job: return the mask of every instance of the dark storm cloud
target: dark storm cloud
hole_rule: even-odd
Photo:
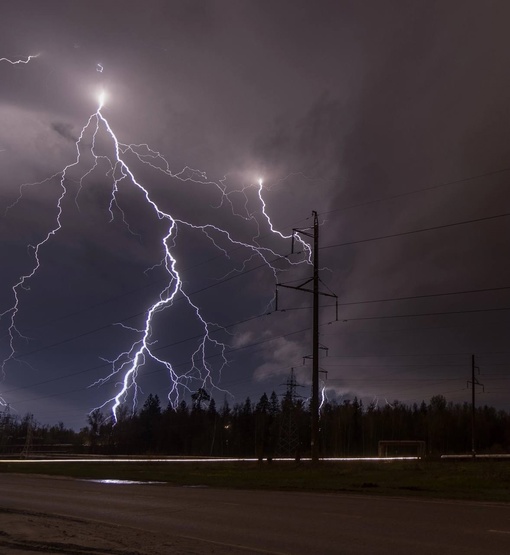
[[[510,129],[508,125],[507,93],[510,84],[505,68],[508,62],[508,40],[501,18],[506,11],[504,4],[492,4],[488,11],[478,2],[413,5],[413,10],[398,14],[380,9],[374,40],[367,44],[367,67],[359,97],[355,103],[355,124],[340,149],[347,185],[342,187],[333,204],[339,205],[425,187],[508,167],[508,150],[510,146]],[[455,289],[460,283],[480,282],[495,253],[490,247],[505,229],[480,226],[464,229],[452,240],[455,231],[440,238],[431,234],[418,237],[408,248],[398,239],[382,243],[372,262],[382,270],[377,277],[383,282],[394,282],[396,291],[404,287],[410,294],[424,283],[434,286],[438,283]],[[369,236],[401,231],[496,213],[508,196],[506,189],[507,175],[471,182],[379,206],[357,225],[350,217],[340,230],[344,233]],[[413,270],[409,262],[414,258],[420,258],[422,263]],[[359,274],[366,274],[367,265],[361,262]],[[485,252],[477,251],[477,244],[485,244]],[[504,266],[499,269],[509,278]]]
[[[393,25],[383,26],[385,33],[369,50],[373,71],[367,72],[357,105],[356,123],[344,151],[344,161],[356,170],[352,178],[360,186],[385,188],[406,183],[425,184],[427,179],[455,179],[495,169],[504,161],[508,152],[508,130],[500,118],[505,117],[508,82],[506,67],[508,60],[505,31],[498,23],[497,12],[483,9],[479,3],[467,3],[461,11],[456,4],[446,3],[439,9],[431,9],[429,3],[416,13],[403,32],[396,33]],[[480,132],[481,125],[492,130],[483,137]],[[492,123],[499,118],[499,124],[494,128]],[[485,160],[491,150],[493,159]]]
[[[292,167],[310,176],[318,176],[319,179],[336,178],[341,174],[341,160],[336,156],[343,141],[342,132],[346,132],[348,121],[348,116],[342,112],[342,108],[338,100],[330,98],[325,92],[317,100],[300,120],[287,122],[279,120],[275,121],[269,134],[257,138],[254,148],[254,153],[260,161],[261,166],[285,175],[289,169],[289,161]]]
[[[56,122],[51,125],[52,129],[65,139],[68,140],[75,144],[79,137],[73,132],[73,127],[71,124],[65,123]]]
[[[308,226],[311,209],[320,211],[322,247],[506,212],[509,174],[502,173],[389,200],[384,198],[506,168],[510,147],[508,6],[503,2],[335,1],[251,2],[19,1],[2,3],[0,57],[41,53],[38,58],[23,66],[0,65],[0,117],[1,208],[17,198],[17,185],[51,176],[77,157],[73,142],[96,107],[100,89],[108,91],[104,113],[123,143],[148,143],[168,158],[173,173],[187,166],[204,170],[211,179],[222,180],[238,213],[246,206],[259,212],[257,189],[234,193],[263,178],[267,210],[278,229]],[[137,316],[157,294],[158,269],[143,273],[161,259],[160,235],[164,226],[125,182],[121,184],[114,222],[110,222],[108,166],[104,165],[79,188],[80,171],[70,171],[62,233],[45,249],[43,270],[24,293],[21,327],[29,329],[54,321],[31,335],[33,350],[132,316],[133,328],[142,324]],[[332,393],[407,400],[443,392],[440,380],[426,390],[381,382],[382,376],[422,379],[425,374],[456,376],[463,385],[470,355],[452,362],[467,362],[466,370],[447,367],[452,359],[433,357],[433,353],[505,351],[508,326],[503,312],[363,321],[371,317],[505,307],[508,297],[501,292],[341,306],[340,322],[324,327],[321,341],[330,348],[330,359],[324,363]],[[321,250],[322,280],[346,302],[510,285],[507,219]],[[280,386],[283,377],[310,352],[309,332],[280,337],[310,326],[308,310],[289,310],[311,305],[307,295],[290,293],[281,300],[287,311],[239,326],[231,341],[233,348],[277,338],[237,354],[223,376],[238,399]],[[217,280],[234,268],[243,269],[244,251],[211,260],[210,240],[182,225],[176,250],[189,290],[215,285],[197,296],[212,318],[224,325],[265,311],[275,288],[272,274],[257,271],[218,285]],[[24,190],[25,200],[2,219],[2,237],[9,268],[2,267],[1,313],[11,301],[9,285],[28,264],[26,245],[39,239],[54,215],[59,181]],[[218,189],[174,180],[137,166],[137,175],[166,210],[200,224],[221,223],[243,240],[257,233],[255,223],[232,217]],[[114,327],[103,335],[92,334],[27,358],[40,375],[63,376],[92,367],[98,356],[114,358],[130,332]],[[81,425],[82,412],[108,395],[83,388],[106,372],[104,368],[40,387],[30,386],[37,381],[34,372],[7,373],[8,385],[30,388],[16,393],[15,401],[76,389],[62,401],[63,411],[76,403],[73,425]],[[161,345],[186,336],[187,314],[179,311],[158,336]],[[285,254],[291,246],[267,237],[268,226],[264,223],[260,240]],[[307,278],[306,270],[280,275],[281,282]],[[503,390],[489,401],[504,406],[508,394]],[[324,323],[333,318],[328,307],[322,313]],[[418,354],[423,357],[402,359],[386,357]],[[174,347],[171,353],[180,361],[184,354]],[[124,210],[131,227],[127,229],[120,209]],[[92,161],[83,153],[83,168]],[[307,382],[306,366],[299,379]],[[143,390],[152,391],[148,377]]]

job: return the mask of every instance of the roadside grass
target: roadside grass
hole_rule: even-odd
[[[237,462],[218,463],[210,462],[119,461],[113,462],[62,462],[54,463],[0,462],[0,472],[40,474],[88,479],[109,479],[165,482],[173,486],[199,486],[246,489],[294,490],[437,498],[506,502],[510,502],[510,461],[433,461],[343,462],[323,461],[314,465],[308,462],[275,461],[271,463]]]

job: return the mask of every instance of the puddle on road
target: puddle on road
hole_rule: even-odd
[[[84,481],[96,483],[118,485],[135,485],[139,484],[143,485],[152,484],[165,484],[165,482],[155,481],[138,481],[130,480],[108,479],[91,479],[89,480],[82,480]]]

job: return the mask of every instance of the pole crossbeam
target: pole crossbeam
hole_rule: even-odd
[[[301,291],[309,292],[313,293],[314,291],[313,289],[305,288],[303,286],[311,282],[313,278],[308,280],[302,284],[298,286],[291,286],[284,284],[277,284],[277,287],[281,287],[286,288],[293,289]],[[320,296],[325,296],[334,298],[338,298],[336,294],[322,292],[318,292]]]

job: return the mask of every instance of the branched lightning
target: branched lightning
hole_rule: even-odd
[[[64,201],[71,193],[68,184],[70,171],[80,167],[78,190],[73,201],[79,206],[79,195],[88,177],[102,164],[106,164],[107,170],[105,177],[109,182],[111,192],[109,210],[111,221],[119,214],[130,232],[134,233],[130,227],[118,197],[119,186],[127,183],[141,192],[145,201],[158,219],[166,225],[161,237],[162,258],[154,267],[158,266],[166,270],[167,280],[156,301],[146,309],[144,324],[139,328],[122,326],[136,337],[131,345],[109,362],[111,369],[109,374],[91,385],[103,385],[109,382],[116,382],[117,392],[98,407],[111,409],[114,421],[121,405],[130,402],[135,409],[139,391],[138,376],[148,362],[159,365],[166,370],[170,381],[168,400],[175,405],[183,391],[190,391],[192,384],[201,387],[217,387],[217,379],[227,364],[226,344],[214,339],[211,333],[222,326],[207,319],[200,308],[186,292],[179,268],[179,262],[174,254],[179,229],[189,228],[201,232],[222,255],[229,257],[229,252],[221,244],[229,244],[232,250],[242,249],[248,252],[239,272],[255,257],[259,258],[275,276],[283,269],[276,262],[284,261],[286,265],[310,264],[310,246],[297,237],[302,245],[303,255],[298,259],[291,260],[268,247],[259,245],[261,226],[259,218],[276,238],[287,239],[291,237],[276,230],[268,214],[263,195],[263,180],[247,185],[236,191],[227,190],[226,177],[218,182],[209,180],[204,172],[187,166],[177,173],[172,172],[169,162],[161,153],[142,143],[123,144],[117,137],[105,115],[105,93],[100,95],[97,110],[89,117],[76,140],[74,159],[62,169],[42,181],[21,185],[18,198],[8,207],[7,211],[22,201],[25,188],[56,181],[59,191],[55,206],[54,223],[38,243],[28,246],[33,263],[30,270],[20,277],[12,288],[13,301],[10,307],[0,314],[0,319],[8,317],[8,352],[1,364],[1,371],[5,374],[6,367],[16,360],[16,343],[24,337],[15,324],[24,292],[28,290],[30,281],[40,269],[44,248],[62,229]],[[134,156],[135,160],[169,178],[210,186],[220,194],[217,208],[228,202],[233,216],[238,216],[256,225],[257,233],[252,242],[241,241],[227,230],[209,223],[194,223],[174,216],[159,206],[128,164],[127,159]],[[202,330],[202,335],[185,371],[178,373],[171,362],[155,354],[153,329],[156,315],[171,308],[178,298],[184,299]],[[233,193],[245,195],[244,213],[237,213],[232,198]],[[259,209],[249,211],[249,191],[256,187]],[[98,145],[100,136],[108,141],[114,154],[105,154]],[[18,60],[0,59],[12,64],[27,63],[36,56]],[[218,354],[220,362],[214,367],[209,361],[211,352]],[[103,65],[97,64],[96,70],[103,73]],[[87,146],[85,137],[91,137]],[[0,404],[6,403],[0,398]]]

